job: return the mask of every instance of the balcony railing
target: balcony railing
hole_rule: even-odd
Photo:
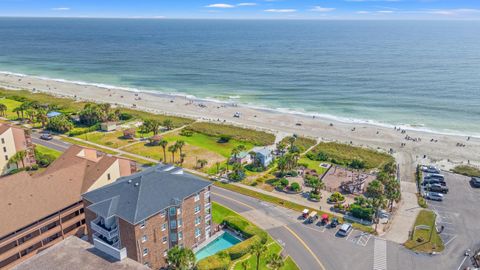
[[[207,214],[206,216],[205,214],[205,220],[210,220],[211,218],[211,214]]]
[[[206,210],[210,208],[211,207],[211,203],[206,203],[204,207]]]
[[[106,238],[110,240],[114,238],[114,237],[118,237],[118,228],[110,229],[108,229],[98,224],[99,219],[98,218],[92,221],[91,221],[90,225],[92,230],[100,234]]]
[[[126,248],[118,248],[118,241],[112,245],[109,244],[94,235],[93,239],[95,248],[117,259],[118,260],[122,260],[127,257],[127,252]]]

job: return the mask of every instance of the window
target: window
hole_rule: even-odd
[[[182,211],[181,208],[178,208],[177,211],[177,215],[181,215]]]
[[[107,180],[111,180],[111,176],[109,172],[107,175]]]
[[[168,254],[168,250],[165,250],[163,254],[164,257],[167,257]]]
[[[7,151],[6,147],[3,147],[3,151],[6,152],[7,152]]]
[[[143,229],[144,229],[146,225],[146,221],[144,220],[140,222],[140,228]]]
[[[7,160],[9,160],[8,155],[5,155],[5,160],[9,161]]]
[[[195,214],[200,212],[200,204],[196,204],[194,209],[195,213]]]
[[[148,248],[145,248],[143,251],[143,256],[149,255],[148,254]]]
[[[149,262],[145,262],[144,265],[150,267],[150,266]]]
[[[182,227],[183,222],[181,218],[177,220],[179,221],[176,223],[178,223],[178,227]]]
[[[171,220],[170,223],[170,228],[176,228],[177,227],[177,223],[176,220]]]
[[[167,237],[165,235],[162,240],[162,242],[164,245],[167,241]]]
[[[199,216],[195,218],[195,225],[199,225],[201,222],[201,216]]]
[[[1,140],[2,144],[5,144],[5,139],[3,137]]]
[[[169,212],[170,216],[174,216],[176,213],[176,208],[175,207],[171,207],[169,210]]]
[[[162,224],[162,226],[161,230],[164,231],[165,231],[167,227],[167,223],[163,223],[165,224]]]
[[[175,233],[171,233],[170,238],[170,239],[172,242],[176,242],[177,240],[177,234]]]
[[[198,193],[196,196],[195,194],[194,201],[196,202],[200,200],[200,196]]]
[[[195,238],[196,238],[200,237],[201,233],[201,232],[200,228],[196,228],[195,231]]]
[[[183,236],[183,233],[182,232],[178,232],[178,239],[181,240],[182,240]]]
[[[145,235],[143,235],[141,241],[143,243],[147,241],[147,236]]]

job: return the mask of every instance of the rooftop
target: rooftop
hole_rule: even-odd
[[[108,185],[84,194],[83,198],[92,203],[88,208],[99,215],[105,217],[117,216],[132,224],[136,224],[173,205],[211,185],[210,182],[192,174],[184,173],[183,169],[169,165],[158,165],[135,174],[120,178],[115,182]]]
[[[128,258],[118,261],[104,253],[96,249],[89,243],[76,237],[72,236],[64,240],[14,267],[12,270],[58,270],[71,269],[94,270],[102,269],[103,270],[149,270],[150,268]]]
[[[73,145],[47,168],[46,170],[40,173],[30,174],[26,172],[22,172],[0,178],[0,237],[4,236],[77,202],[81,200],[81,194],[87,191],[102,174],[119,158],[106,155],[98,155],[96,150]]]

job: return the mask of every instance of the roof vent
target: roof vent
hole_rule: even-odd
[[[174,168],[176,169],[172,171],[171,174],[179,175],[183,174],[183,168]]]
[[[167,167],[162,171],[168,172],[169,171],[170,171],[176,167],[172,165]]]
[[[138,181],[137,183],[134,184],[135,187],[138,187],[139,185]]]
[[[126,182],[131,183],[132,183],[132,180],[130,179]]]

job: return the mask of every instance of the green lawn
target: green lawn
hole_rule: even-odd
[[[296,264],[291,257],[287,257],[285,261],[285,263],[284,267],[281,268],[281,270],[300,270],[298,266]]]
[[[324,143],[322,142],[313,148],[307,155],[307,156],[314,160],[320,152],[324,154],[329,162],[345,166],[347,166],[354,160],[359,160],[364,162],[366,170],[367,169],[381,168],[385,165],[390,162],[394,162],[394,159],[391,155],[366,148],[353,146],[350,145],[332,142]]]
[[[7,118],[11,120],[17,119],[17,113],[16,113],[12,111],[22,103],[14,100],[4,98],[0,98],[0,102],[1,104],[5,104],[7,106],[6,117]]]
[[[442,240],[439,234],[437,233],[435,225],[436,214],[432,211],[428,210],[421,210],[416,219],[414,226],[415,227],[419,225],[426,225],[430,229],[419,229],[415,230],[412,239],[408,240],[404,245],[408,248],[414,251],[426,253],[436,252],[440,252],[444,249],[444,245]]]
[[[307,165],[307,168],[313,170],[315,170],[319,175],[323,175],[327,170],[326,168],[320,166],[321,163],[327,163],[325,162],[312,160],[306,157],[303,157],[299,159],[298,163]]]
[[[10,90],[0,89],[0,96],[6,97],[10,99],[20,100],[22,99],[30,101],[37,101],[42,104],[48,104],[55,105],[59,107],[61,111],[66,112],[75,112],[82,109],[86,103],[82,102],[76,102],[75,100],[67,98],[61,98],[51,95],[43,93],[33,93],[27,90],[17,91]]]
[[[54,149],[50,148],[40,145],[36,144],[35,146],[35,150],[39,152],[41,154],[46,155],[50,155],[55,157],[56,158],[57,158],[63,153]]]
[[[480,169],[471,166],[465,165],[460,165],[451,170],[455,173],[471,177],[480,177]]]
[[[254,147],[253,143],[243,142],[238,141],[233,139],[226,143],[218,143],[218,137],[211,136],[200,133],[194,132],[192,136],[181,136],[178,131],[173,133],[168,134],[163,138],[169,142],[174,142],[179,140],[183,140],[188,144],[202,148],[219,154],[226,158],[230,157],[232,149],[240,145],[244,145],[248,151],[249,150]]]
[[[105,153],[113,155],[117,155],[119,153],[108,149],[91,145],[91,144],[84,142],[78,141],[68,137],[60,137],[61,140],[69,143],[78,145],[90,148],[93,148]]]
[[[92,142],[98,144],[103,145],[114,148],[118,148],[126,145],[130,143],[134,142],[134,140],[128,140],[123,138],[123,131],[119,130],[120,131],[105,132],[97,131],[79,135],[75,137]]]
[[[268,257],[272,254],[277,254],[281,252],[282,248],[278,243],[274,242],[270,242],[270,244],[268,244],[268,249],[266,253],[262,256],[260,258],[259,269],[265,270],[270,269],[267,265],[267,261]],[[248,262],[249,268],[247,269],[256,269],[256,257],[249,254],[238,260],[241,261],[247,260]],[[242,264],[239,262],[235,264],[234,270],[243,270]],[[286,268],[289,269],[293,269],[291,268]]]

